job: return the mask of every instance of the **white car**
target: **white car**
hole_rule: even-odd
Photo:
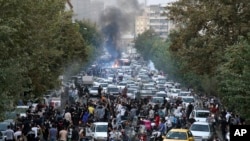
[[[167,98],[167,93],[164,91],[158,91],[160,92],[156,92],[155,96],[158,97],[163,97]]]
[[[190,126],[190,130],[195,138],[201,138],[203,140],[208,140],[212,139],[215,133],[215,131],[212,125],[207,122],[195,122]]]
[[[202,122],[206,122],[208,117],[209,117],[210,113],[210,111],[208,110],[193,110],[191,114],[189,115],[192,116],[193,116],[196,121]]]
[[[108,138],[108,122],[94,122],[92,126],[91,125],[90,129],[87,129],[86,132],[86,136],[90,136],[92,137],[94,141],[106,141]]]
[[[15,110],[19,115],[21,117],[27,117],[26,111],[29,109],[29,106],[25,105],[21,106],[16,106]]]
[[[179,93],[180,93],[181,89],[177,89],[173,88],[174,89],[170,89],[169,93],[168,91],[168,96],[171,97],[178,97]]]
[[[181,96],[179,97],[184,96],[190,96],[191,92],[192,91],[181,91],[178,96]]]
[[[117,84],[117,86],[118,88],[122,90],[127,86],[127,82],[123,82],[123,81]]]
[[[129,88],[128,87],[127,96],[128,98],[132,99],[136,99],[136,94],[138,90],[137,89]]]
[[[182,102],[182,104],[186,107],[190,104],[195,105],[195,98],[192,96],[181,96]]]
[[[95,86],[91,87],[91,89],[89,91],[90,95],[92,95],[97,96],[98,94],[98,90],[99,86]]]

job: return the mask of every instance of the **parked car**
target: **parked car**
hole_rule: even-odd
[[[189,128],[192,133],[193,134],[195,138],[201,138],[203,140],[210,140],[214,137],[215,131],[215,130],[212,125],[213,124],[211,124],[207,122],[195,122],[189,127],[191,128]]]

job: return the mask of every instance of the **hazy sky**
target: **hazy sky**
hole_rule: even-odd
[[[153,4],[159,4],[172,2],[177,0],[147,0],[147,3],[148,5]],[[146,1],[144,0],[137,0],[141,3],[144,3]]]
[[[171,2],[176,1],[178,0],[145,0],[147,1],[147,5],[156,4],[162,4]],[[115,3],[117,3],[115,2],[120,0],[101,0],[105,2],[105,5],[111,5]],[[138,0],[139,3],[143,3],[146,1],[144,0]]]

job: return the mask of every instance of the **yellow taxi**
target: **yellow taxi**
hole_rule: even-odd
[[[190,130],[188,129],[172,129],[166,134],[167,135],[163,137],[163,141],[195,141],[195,140]]]

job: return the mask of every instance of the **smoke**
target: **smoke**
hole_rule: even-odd
[[[150,60],[148,64],[149,69],[152,70],[156,70],[154,63]]]
[[[135,16],[141,13],[140,6],[137,0],[118,0],[117,2],[116,0],[116,5],[107,7],[100,17],[100,21],[102,26],[102,31],[106,39],[105,47],[106,47],[108,51],[112,56],[114,58],[119,58],[120,56],[118,44],[118,42],[120,39],[121,35],[128,32],[132,33],[134,32]]]

